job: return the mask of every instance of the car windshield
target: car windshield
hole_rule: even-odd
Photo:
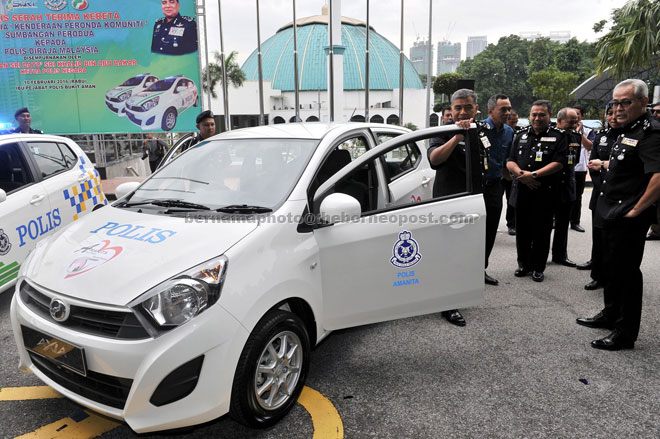
[[[318,144],[318,140],[302,139],[242,139],[240,140],[217,140],[200,143],[183,154],[141,185],[130,199],[129,204],[139,203],[140,201],[175,200],[207,206],[212,209],[222,208],[228,206],[256,206],[273,210],[285,200],[297,182]]]
[[[120,85],[123,86],[134,86],[139,85],[144,77],[145,76],[140,75],[129,79]]]
[[[149,87],[148,86],[147,91],[163,91],[167,90],[172,87],[177,78],[167,78],[162,80],[158,81]]]

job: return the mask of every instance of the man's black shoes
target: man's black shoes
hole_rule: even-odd
[[[513,227],[508,227],[508,234],[512,236],[515,236],[516,234],[516,229]]]
[[[613,351],[627,349],[633,349],[635,341],[629,338],[624,335],[618,330],[614,330],[613,332],[604,338],[595,340],[591,342],[591,346],[597,349]]]
[[[485,277],[485,283],[490,285],[497,286],[499,283],[499,281],[486,273],[484,273]]]
[[[576,267],[577,264],[566,257],[566,258],[561,259],[559,258],[552,258],[552,261],[555,263],[569,267]]]
[[[575,267],[579,270],[591,270],[592,268],[592,262],[590,259],[589,261],[583,264],[579,264]]]
[[[544,278],[544,273],[542,272],[534,271],[532,274],[532,280],[536,282],[543,282]]]
[[[466,325],[466,321],[459,311],[457,310],[451,310],[447,311],[444,311],[441,313],[444,318],[449,322],[455,325],[460,326],[464,326]]]
[[[603,284],[600,282],[596,280],[592,280],[591,282],[587,283],[584,287],[585,290],[595,290],[603,287]]]
[[[604,316],[602,311],[591,318],[580,317],[576,319],[576,323],[580,325],[592,328],[596,328],[613,329],[615,324],[610,320]]]
[[[585,229],[579,224],[571,224],[570,228],[578,232],[585,232]]]
[[[519,268],[515,270],[514,275],[516,277],[525,277],[531,273],[533,271],[529,270],[528,270],[522,267],[519,267]]]

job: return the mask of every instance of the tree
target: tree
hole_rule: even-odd
[[[548,100],[553,103],[553,108],[559,109],[568,105],[571,101],[571,92],[578,84],[579,76],[574,73],[561,71],[554,65],[546,69],[532,74],[528,81],[533,88],[534,95],[538,98]]]
[[[219,53],[215,51],[214,56],[216,62],[209,63],[208,67],[203,69],[202,77],[203,85],[203,89],[208,92],[207,77],[207,69],[210,77],[211,93],[214,98],[218,98],[215,89],[218,83],[222,84],[222,76],[221,57]],[[225,67],[227,76],[229,83],[235,87],[240,87],[246,79],[246,75],[245,74],[235,60],[237,53],[236,51],[232,51],[225,59]]]
[[[612,14],[612,25],[609,32],[599,39],[596,44],[597,55],[596,64],[598,74],[602,74],[606,69],[611,68],[612,72],[616,77],[621,78],[633,71],[654,66],[660,66],[660,2],[648,0],[631,0],[622,7],[614,10]],[[594,25],[594,30],[603,30],[604,24],[600,22]]]
[[[445,95],[449,96],[457,90],[457,81],[463,77],[457,73],[443,73],[436,77],[433,83],[433,90],[436,95]]]
[[[543,37],[537,39],[531,43],[528,49],[529,64],[527,68],[527,74],[531,76],[533,73],[546,69],[552,65],[555,59],[555,55],[559,46],[559,43],[553,42],[548,38]]]

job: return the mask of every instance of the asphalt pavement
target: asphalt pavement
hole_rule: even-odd
[[[659,438],[660,430],[660,241],[647,242],[642,269],[644,276],[644,304],[640,334],[634,350],[613,352],[591,349],[589,342],[609,332],[577,326],[575,317],[593,315],[602,308],[602,290],[585,291],[582,286],[590,280],[587,272],[548,263],[543,284],[512,276],[516,265],[515,237],[507,235],[503,215],[488,273],[501,281],[499,287],[486,286],[484,305],[462,310],[468,324],[464,328],[453,326],[436,314],[349,329],[333,333],[314,350],[307,385],[328,397],[339,413],[346,438],[618,438]],[[79,406],[63,398],[22,401],[0,401],[0,437],[16,437],[82,411]],[[274,428],[258,431],[244,428],[226,417],[191,430],[168,435],[156,434],[141,437],[292,438],[313,438],[314,430],[311,415],[299,404]],[[16,370],[17,356],[9,323],[9,294],[0,295],[0,339],[5,347],[0,362],[0,387],[41,386],[39,379]],[[569,258],[579,263],[589,260],[591,241],[591,216],[586,207],[591,191],[585,191],[582,223],[588,233],[569,232]],[[136,435],[124,424],[102,434],[101,438],[130,438]]]

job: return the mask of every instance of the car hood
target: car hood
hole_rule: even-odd
[[[56,293],[89,301],[113,305],[125,305],[155,285],[198,264],[223,254],[257,227],[257,221],[221,222],[139,213],[135,211],[108,206],[78,220],[38,246],[26,267],[24,275],[32,281]]]
[[[127,103],[132,104],[130,105],[138,106],[142,105],[145,101],[157,96],[159,96],[165,93],[165,91],[142,91],[135,94],[128,99]]]
[[[123,93],[128,90],[133,90],[137,87],[133,86],[119,86],[109,90],[106,94],[106,96],[110,98],[115,98],[122,94]]]

